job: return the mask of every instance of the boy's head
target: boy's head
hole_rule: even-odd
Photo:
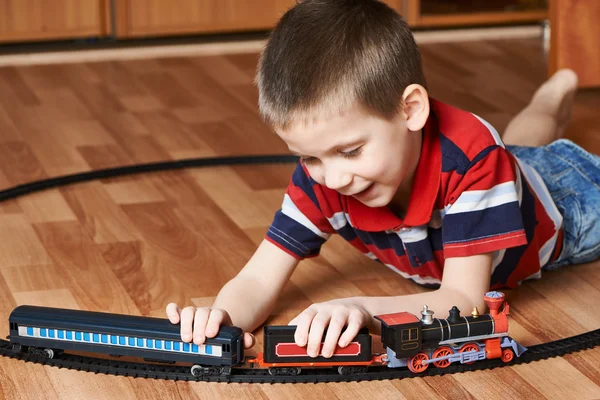
[[[399,195],[397,191],[408,191],[411,177],[418,160],[421,136],[407,134],[421,129],[427,119],[429,108],[419,50],[407,25],[397,13],[379,0],[304,0],[286,12],[275,28],[261,56],[256,80],[259,91],[259,111],[264,119],[288,145],[292,151],[301,154],[314,180],[344,194],[354,196],[367,205],[384,206]],[[370,158],[378,152],[377,161]]]

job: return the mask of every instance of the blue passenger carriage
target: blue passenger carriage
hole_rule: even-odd
[[[204,374],[228,374],[233,366],[241,365],[244,361],[243,332],[239,327],[221,326],[219,333],[215,338],[208,338],[203,345],[181,342],[180,326],[172,324],[166,319],[105,313],[31,306],[19,306],[13,310],[9,318],[10,332],[10,340],[15,350],[20,351],[27,349],[31,352],[39,352],[49,358],[65,350],[103,353],[115,356],[127,356],[140,357],[150,361],[167,362],[183,362],[192,364],[191,373],[197,376]]]

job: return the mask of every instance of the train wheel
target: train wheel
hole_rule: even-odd
[[[18,344],[12,344],[12,351],[17,354],[22,352],[23,350],[23,349],[22,345]]]
[[[512,349],[504,348],[506,349],[503,349],[501,358],[503,362],[507,363],[513,360],[514,357],[514,353]]]
[[[366,373],[368,369],[368,367],[364,366],[339,366],[338,369],[338,373],[341,375],[349,375],[359,373]]]
[[[199,377],[203,375],[204,373],[204,368],[199,365],[193,365],[190,370],[192,375],[196,377]]]
[[[426,353],[421,352],[408,359],[408,361],[407,365],[410,371],[414,373],[419,373],[423,372],[428,368],[429,364],[423,364],[423,361],[427,361],[429,358]]]
[[[450,355],[454,353],[453,349],[449,347],[445,346],[444,346],[435,350],[432,357],[433,359]],[[447,359],[443,360],[433,362],[433,365],[439,368],[445,368],[447,367],[452,363]]]
[[[280,368],[269,368],[268,371],[270,375],[275,376],[294,376],[299,375],[301,371],[301,367],[282,367]]]
[[[468,343],[464,345],[463,345],[459,351],[462,353],[469,352],[474,352],[479,351],[479,346],[475,343]],[[476,361],[472,361],[470,362],[465,362],[465,364],[472,364]]]
[[[43,350],[43,354],[45,358],[50,359],[54,358],[54,351],[51,349],[49,349],[47,348]]]

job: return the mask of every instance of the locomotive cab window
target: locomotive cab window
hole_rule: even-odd
[[[406,329],[402,330],[402,341],[411,341],[418,340],[418,328],[409,328],[411,329]]]
[[[222,347],[222,351],[225,352],[230,352],[231,350],[230,344],[223,344]]]

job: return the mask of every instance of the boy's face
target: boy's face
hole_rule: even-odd
[[[408,199],[414,173],[419,159],[421,146],[421,134],[409,130],[406,125],[406,115],[400,112],[393,120],[389,121],[371,113],[358,106],[354,106],[346,112],[292,124],[286,130],[276,130],[277,134],[285,141],[292,152],[301,156],[312,178],[320,184],[347,196],[351,196],[370,207],[383,207],[394,201],[404,206]]]

